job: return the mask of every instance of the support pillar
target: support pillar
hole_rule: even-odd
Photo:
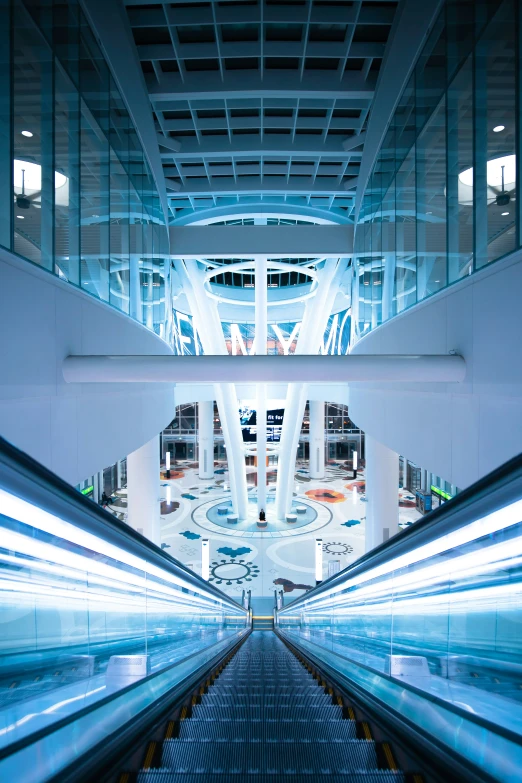
[[[296,455],[308,391],[307,385],[303,383],[289,383],[288,388],[279,450],[276,497],[276,518],[282,520],[291,508],[293,493]],[[307,301],[300,331],[295,351],[297,355],[315,354],[319,352],[320,345],[339,285],[341,277],[346,267],[346,262],[335,259],[326,259],[324,266],[320,271],[320,275],[317,292],[313,299]]]
[[[231,383],[214,383],[214,393],[219,412],[224,438],[226,445],[232,504],[240,519],[246,519],[248,514],[248,496],[242,432],[238,412],[238,401],[235,385]],[[217,356],[228,355],[216,301],[207,298],[204,285],[204,273],[198,266],[197,261],[187,261],[178,263],[176,268],[181,279],[184,291],[190,305],[192,314],[197,326],[205,354]]]
[[[261,509],[266,511],[267,491],[267,449],[266,420],[267,416],[266,385],[261,383],[256,385],[256,420],[257,424],[256,431],[257,476],[257,508],[258,516]],[[255,342],[257,355],[267,355],[267,322],[268,318],[267,301],[267,261],[265,257],[256,261],[255,280]]]
[[[93,501],[99,504],[102,494],[103,489],[100,489],[99,473],[95,473],[93,476]]]
[[[428,477],[428,471],[422,468],[421,473],[421,489],[423,493],[427,494],[430,490],[430,485]]]
[[[127,459],[128,523],[131,527],[157,545],[160,545],[160,512],[158,499],[160,472],[159,434],[140,448],[128,455]]]
[[[374,439],[366,433],[365,438],[366,484],[367,509],[365,537],[365,551],[368,552],[397,533],[398,517],[399,455]]]
[[[199,479],[214,479],[214,428],[213,424],[214,406],[213,401],[203,401],[198,403],[198,457]]]
[[[129,289],[130,302],[129,311],[131,317],[141,323],[143,320],[143,312],[141,297],[141,287],[140,274],[139,259],[136,254],[130,254]]]
[[[325,403],[322,401],[309,400],[309,474],[311,479],[323,479],[325,475]]]

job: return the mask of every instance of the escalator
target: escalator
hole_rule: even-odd
[[[519,783],[522,760],[522,458],[515,459],[350,566],[285,606],[277,598],[273,618],[262,601],[254,612],[247,595],[241,605],[205,581],[0,438],[0,780],[27,783],[222,783],[245,780],[260,783],[318,780],[355,783]]]
[[[356,720],[354,709],[330,686],[297,656],[273,633],[254,631],[242,645],[218,676],[202,688],[189,707],[182,707],[176,719],[165,722],[165,738],[161,741],[150,741],[144,750],[143,766],[139,772],[123,771],[118,778],[119,783],[221,783],[229,780],[265,782],[315,780],[349,783],[422,783],[421,775],[407,776],[399,771],[389,743],[374,741],[368,722]]]

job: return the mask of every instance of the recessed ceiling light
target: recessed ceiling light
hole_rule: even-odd
[[[34,136],[32,132],[27,130],[23,130],[22,132],[21,130],[21,135],[22,135],[29,138]]]
[[[498,125],[493,128],[493,132],[497,133],[502,131],[506,128],[505,127],[504,125]]]
[[[440,283],[440,280],[436,280],[433,282],[437,283]]]
[[[507,212],[503,212],[502,214],[501,212],[502,216],[507,216],[511,213]]]
[[[428,211],[427,213],[426,211],[426,214],[430,214],[430,215],[434,213],[432,211]]]
[[[25,219],[25,217],[21,215],[20,215],[15,216],[19,219]]]

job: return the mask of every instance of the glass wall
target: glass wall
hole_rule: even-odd
[[[421,735],[436,737],[439,748],[444,747],[489,774],[494,781],[518,781],[522,759],[522,714],[520,710],[522,634],[521,598],[522,586],[522,460],[519,456],[462,493],[415,525],[415,534],[397,536],[277,612],[278,629],[310,657],[331,669],[345,689],[365,693],[384,709],[397,726],[404,723]],[[444,496],[450,493],[433,485]]]
[[[164,308],[169,278],[168,237],[158,196],[148,164],[122,98],[77,0],[57,0],[47,3],[0,0],[1,73],[0,80],[0,178],[4,207],[0,220],[0,244],[129,315],[170,342],[173,316]]]
[[[520,0],[447,0],[430,33],[397,106],[364,193],[356,232],[353,289],[353,336],[355,340],[397,314],[520,247],[517,150],[522,127],[517,111],[521,54],[517,42],[520,26]]]
[[[192,676],[195,671],[223,655],[249,631],[248,613],[238,604],[85,499],[72,488],[0,439],[0,534],[2,542],[0,560],[0,779],[18,781],[60,779],[60,769],[120,728],[123,720],[132,720],[155,701]],[[14,474],[17,478],[16,491],[12,488]],[[89,715],[87,725],[80,724]],[[60,748],[59,758],[53,750]]]

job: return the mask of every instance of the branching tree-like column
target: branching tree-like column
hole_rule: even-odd
[[[238,401],[235,384],[223,383],[214,385],[214,392],[220,417],[226,449],[232,500],[235,513],[243,520],[248,516],[248,501],[245,462],[241,427],[238,412]],[[216,301],[207,296],[205,289],[205,272],[196,260],[177,260],[176,265],[196,326],[205,353],[212,355],[228,355]]]
[[[287,396],[282,429],[278,462],[276,497],[276,514],[278,519],[283,519],[291,508],[295,471],[296,455],[308,391],[306,384],[288,384]],[[318,277],[318,287],[314,297],[307,300],[295,352],[297,354],[318,354],[321,343],[346,264],[345,259],[326,259]]]
[[[266,421],[267,417],[266,384],[256,384],[256,420],[257,424],[256,445],[257,467],[257,511],[266,510],[267,490],[267,434]],[[265,257],[256,261],[255,274],[255,346],[257,355],[267,355],[267,329],[268,315],[267,282],[267,261]]]

